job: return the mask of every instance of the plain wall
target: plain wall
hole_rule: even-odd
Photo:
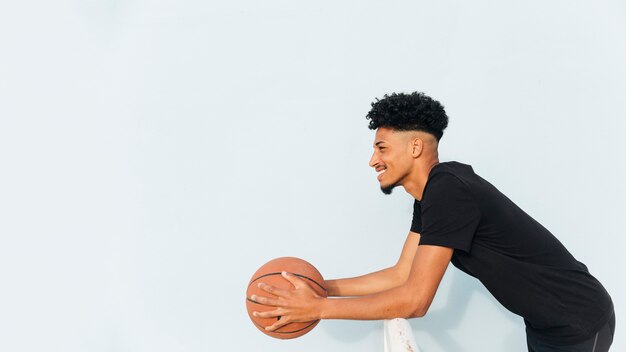
[[[620,259],[625,244],[626,152],[626,5],[621,1],[246,1],[6,1],[0,7],[0,351],[382,351],[382,321],[323,321],[305,337],[288,341],[274,340],[258,332],[247,317],[244,300],[247,281],[259,265],[274,257],[289,255],[306,258],[328,278],[356,276],[394,264],[410,226],[413,199],[400,188],[388,197],[380,192],[374,171],[368,166],[374,134],[364,118],[374,98],[393,92],[423,91],[444,103],[451,121],[441,144],[441,159],[466,162],[556,235],[608,289],[616,304],[617,328],[613,351],[625,350],[623,315],[626,293]],[[419,347],[428,352],[526,351],[523,320],[502,308],[480,284],[450,265],[427,317],[411,320]]]

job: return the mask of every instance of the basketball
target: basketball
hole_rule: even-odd
[[[285,325],[274,331],[266,331],[265,327],[269,326],[275,323],[281,317],[267,318],[256,317],[252,315],[254,311],[261,312],[277,309],[275,307],[263,305],[250,300],[252,295],[271,297],[271,294],[257,287],[260,282],[282,289],[294,289],[293,285],[283,277],[281,276],[282,270],[295,275],[302,279],[319,295],[323,297],[327,297],[327,293],[323,277],[315,267],[306,261],[295,257],[282,257],[271,260],[259,268],[253,275],[248,284],[246,295],[246,307],[250,318],[256,327],[265,334],[275,338],[284,339],[296,338],[305,334],[311,330],[318,324],[319,320],[307,322],[296,322]]]

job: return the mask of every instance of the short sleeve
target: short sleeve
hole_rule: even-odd
[[[454,175],[447,173],[439,173],[432,176],[428,183],[421,203],[422,209],[422,228],[420,245],[434,245],[443,246],[470,252],[474,235],[480,221],[480,211],[467,186]]]
[[[410,229],[411,232],[420,233],[422,232],[421,210],[421,205],[419,201],[415,200],[413,207],[413,216],[412,223]]]

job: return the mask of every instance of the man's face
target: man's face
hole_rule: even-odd
[[[379,128],[376,133],[374,144],[374,152],[368,164],[378,172],[378,178],[382,192],[389,195],[395,187],[401,185],[405,178],[409,175],[414,160],[411,153],[411,149],[409,140],[404,132],[397,132],[388,128]]]

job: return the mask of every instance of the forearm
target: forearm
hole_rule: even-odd
[[[257,303],[277,307],[273,310],[253,313],[257,317],[266,318],[283,317],[267,328],[272,331],[292,322],[303,322],[321,319],[340,319],[373,320],[399,318],[421,317],[426,314],[453,253],[453,248],[426,245],[420,248],[415,258],[409,276],[401,285],[384,291],[359,297],[343,298],[330,298],[320,296],[302,279],[293,274],[283,273],[283,277],[292,283],[295,289],[283,289],[260,283],[259,287],[274,297],[267,297],[254,295],[250,298]]]
[[[453,248],[426,245],[420,247],[416,255],[408,278],[399,286],[377,293],[361,297],[345,298],[318,298],[316,310],[318,318],[327,319],[350,319],[365,320],[419,317],[425,315],[435,295],[438,286],[454,252]]]
[[[403,275],[395,266],[372,273],[352,278],[337,279],[325,281],[329,296],[360,296],[367,295],[387,290],[402,285],[406,279],[407,274]]]
[[[422,292],[410,292],[408,286],[405,285],[381,292],[361,297],[345,298],[325,298],[320,301],[319,312],[321,319],[343,319],[366,320],[378,320],[383,319],[419,317],[424,315],[430,304],[430,302]]]
[[[399,260],[394,266],[372,273],[357,277],[351,278],[332,280],[327,280],[326,284],[329,296],[362,296],[384,291],[404,284],[408,278],[415,254],[418,248],[420,237],[420,233],[409,232],[402,250]]]

